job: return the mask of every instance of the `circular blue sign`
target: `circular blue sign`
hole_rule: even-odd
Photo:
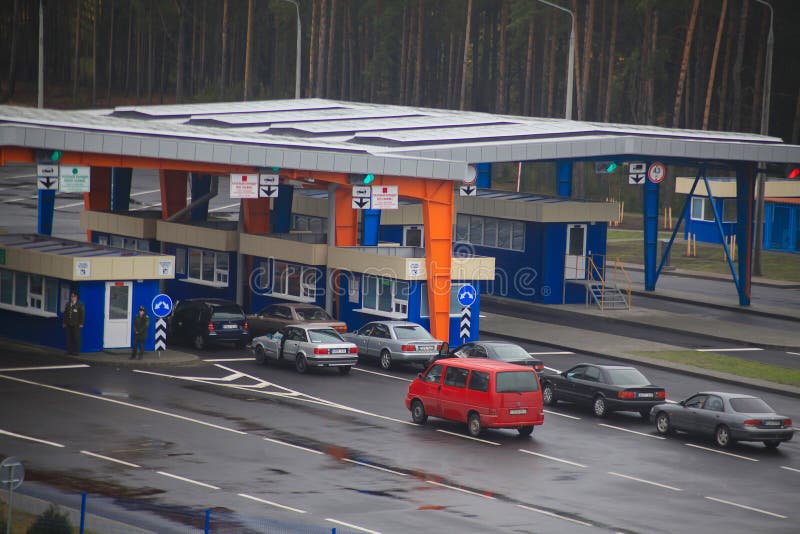
[[[477,297],[477,292],[474,286],[469,284],[465,284],[459,288],[457,297],[459,302],[461,306],[466,307],[470,306],[476,301]]]
[[[155,296],[152,302],[151,307],[152,311],[155,316],[160,318],[165,317],[171,313],[173,307],[173,303],[171,299],[168,295],[164,294],[160,294]]]

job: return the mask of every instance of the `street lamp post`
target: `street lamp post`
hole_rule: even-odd
[[[297,22],[296,39],[296,52],[295,95],[295,99],[301,98],[301,25],[300,8],[297,0],[283,0],[294,5],[296,9]]]
[[[575,16],[572,11],[562,6],[550,2],[546,0],[536,0],[542,3],[565,12],[569,14],[571,19],[571,26],[569,44],[567,75],[566,107],[565,118],[572,119],[572,110],[574,95],[574,67],[575,45],[576,36],[575,35]]]
[[[754,0],[766,6],[770,12],[770,21],[768,34],[763,88],[760,131],[761,135],[768,135],[770,115],[771,95],[771,88],[774,42],[773,23],[774,13],[771,4],[763,0]],[[762,273],[761,264],[761,250],[763,246],[763,235],[764,205],[766,173],[765,166],[762,162],[759,166],[760,171],[758,175],[757,182],[755,219],[755,233],[753,257],[753,274],[759,277]]]

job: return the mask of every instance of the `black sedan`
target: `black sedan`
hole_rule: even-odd
[[[485,358],[502,361],[509,363],[531,367],[538,372],[544,371],[544,366],[542,361],[531,356],[525,349],[518,345],[512,343],[497,341],[477,341],[467,343],[452,349],[448,349],[447,344],[443,344],[439,354],[435,359],[452,358]]]
[[[541,375],[543,402],[550,407],[560,401],[565,401],[590,405],[595,415],[601,417],[616,411],[635,411],[640,413],[643,418],[649,417],[651,408],[664,402],[666,395],[664,388],[654,385],[640,372],[635,367],[611,365],[579,364],[559,374]]]
[[[791,440],[794,432],[791,419],[778,414],[760,398],[746,395],[717,392],[700,392],[676,404],[660,404],[652,409],[652,418],[659,433],[665,435],[677,430],[714,437],[716,444],[721,447],[728,447],[736,441],[762,441],[767,448],[777,448],[781,442]]]

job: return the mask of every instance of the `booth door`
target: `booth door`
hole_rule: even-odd
[[[104,348],[127,348],[131,346],[132,310],[132,282],[106,282],[105,299]]]
[[[586,279],[586,241],[587,225],[583,224],[567,224],[565,267],[565,279]]]

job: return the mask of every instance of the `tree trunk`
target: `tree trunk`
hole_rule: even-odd
[[[659,25],[659,12],[654,10],[653,17],[652,30],[650,38],[650,49],[648,55],[648,64],[647,75],[645,79],[645,120],[647,124],[655,124],[655,71],[657,67],[654,65],[656,53]]]
[[[684,50],[680,67],[673,114],[673,127],[678,127],[679,123],[682,98],[685,84],[689,58],[695,26],[699,9],[700,0],[694,0],[692,8],[684,46]]]
[[[99,5],[97,0],[95,0],[92,6],[93,10],[92,17],[92,77],[91,100],[91,106],[96,108],[97,102],[97,20],[99,13]]]
[[[141,100],[141,86],[143,78],[143,57],[142,59],[144,43],[141,32],[136,32],[136,37],[136,104],[139,105]]]
[[[77,105],[78,101],[79,73],[80,53],[80,35],[81,31],[80,27],[81,23],[81,6],[82,2],[78,0],[77,5],[75,24],[75,34],[73,63],[72,74],[72,97],[73,105]]]
[[[534,17],[531,15],[529,20],[526,51],[525,74],[525,79],[523,88],[522,103],[522,115],[531,115],[531,97],[533,81],[534,46]]]
[[[308,82],[305,96],[308,97],[314,96],[316,84],[316,53],[318,37],[317,38],[318,27],[317,23],[319,7],[319,0],[312,0],[312,7],[311,25],[309,35],[309,51],[308,55],[309,59],[308,64]]]
[[[196,66],[198,62],[196,52],[197,48],[198,20],[196,5],[192,9],[192,23],[191,44],[189,54],[189,71],[187,89],[187,93],[190,98],[194,95],[196,83]]]
[[[134,1],[130,0],[129,6],[128,23],[127,52],[125,74],[125,96],[129,96],[130,85],[132,48],[134,45],[132,29],[133,31],[134,7]],[[137,63],[137,77],[139,67]],[[138,43],[138,32],[136,43]]]
[[[794,118],[792,130],[791,140],[791,144],[797,145],[800,140],[800,87],[798,90],[796,101]]]
[[[244,101],[249,100],[249,92],[251,80],[252,47],[254,8],[254,0],[248,0],[246,30],[245,62],[244,69],[243,98]]]
[[[465,35],[462,68],[460,94],[459,109],[464,110],[466,103],[466,97],[467,75],[470,62],[470,55],[471,43],[470,38],[473,0],[468,0],[465,27]]]
[[[400,55],[400,68],[399,91],[399,96],[400,104],[406,104],[407,85],[408,81],[407,71],[409,39],[408,33],[409,31],[409,17],[407,4],[404,4],[402,16],[401,38]]]
[[[154,60],[154,48],[153,43],[154,39],[153,18],[153,13],[148,13],[148,49],[147,82],[147,92],[146,96],[148,105],[152,103],[154,72],[155,67]]]
[[[721,84],[719,96],[719,111],[717,125],[717,130],[725,130],[725,124],[728,96],[729,79],[731,67],[731,59],[734,39],[732,33],[727,32],[725,37],[726,43],[723,61],[723,69],[721,77]],[[729,18],[733,19],[732,13],[729,12]]]
[[[613,100],[612,96],[614,84],[614,72],[616,61],[615,55],[616,51],[617,25],[619,5],[619,0],[614,0],[611,33],[609,47],[609,58],[606,90],[604,112],[603,118],[604,122],[609,122],[611,115]]]
[[[327,5],[327,0],[321,0],[319,9],[320,11],[318,37],[317,60],[317,78],[315,92],[317,97],[322,97],[326,96],[324,93],[327,67],[325,64],[326,54],[325,54],[327,42],[328,23],[327,14],[328,10]]]
[[[549,57],[547,64],[546,71],[543,78],[549,80],[547,103],[547,116],[552,117],[554,116],[554,102],[555,80],[555,56],[556,48],[554,35],[555,21],[556,14],[553,11],[550,18],[551,23],[547,27],[548,34],[545,41],[549,43]]]
[[[13,97],[15,91],[16,77],[17,52],[19,37],[18,25],[19,11],[19,0],[14,0],[12,9],[11,32],[11,37],[7,84],[7,88],[0,101],[5,102],[9,100]]]
[[[328,18],[328,29],[327,58],[326,86],[325,93],[328,98],[334,98],[335,69],[333,68],[334,64],[334,51],[336,47],[336,29],[337,11],[336,13],[337,0],[330,0],[330,14]]]
[[[110,11],[110,21],[108,30],[109,34],[108,47],[107,55],[108,54],[107,72],[106,74],[107,78],[106,97],[105,99],[106,105],[111,106],[111,93],[113,74],[113,54],[114,30],[114,26],[115,4],[111,3],[109,7]]]
[[[754,132],[760,132],[760,121],[764,84],[765,53],[763,45],[758,47],[756,67],[753,87],[754,87],[749,131]],[[766,42],[765,36],[767,36],[769,20],[769,12],[765,9],[762,17],[761,30],[758,35],[762,43]]]
[[[646,100],[646,90],[647,86],[648,70],[650,63],[650,36],[652,32],[653,18],[653,6],[646,6],[644,13],[644,25],[639,48],[640,52],[638,76],[634,82],[634,89],[632,92],[635,98],[633,107],[634,115],[634,122],[643,124],[647,123]]]
[[[506,96],[507,90],[506,86],[507,78],[507,42],[508,30],[509,4],[507,0],[503,0],[501,7],[499,26],[499,38],[497,55],[498,59],[498,66],[497,70],[498,74],[497,83],[497,90],[495,108],[495,113],[506,113]]]
[[[224,100],[226,88],[227,66],[227,53],[228,35],[229,13],[229,0],[223,0],[223,7],[221,33],[221,64],[219,76],[219,99]]]
[[[749,1],[742,0],[742,7],[740,12],[739,27],[736,54],[733,70],[733,99],[731,107],[732,116],[731,127],[731,131],[741,131],[742,101],[743,97],[742,84],[742,71],[746,38],[748,11]]]
[[[577,119],[581,121],[582,117],[581,85],[581,69],[580,40],[578,36],[578,30],[580,20],[578,11],[577,0],[572,0],[572,10],[575,15],[575,22],[576,34],[574,55],[575,59],[574,64],[574,90],[576,98],[574,103],[576,107]],[[571,97],[570,95],[565,95],[565,100]]]
[[[176,71],[175,75],[176,79],[175,88],[175,102],[179,104],[184,101],[184,92],[186,65],[186,48],[185,44],[186,38],[186,25],[190,16],[188,8],[188,3],[183,0],[175,0],[175,5],[178,16],[178,28],[176,58]],[[166,76],[162,67],[162,75]],[[165,36],[165,44],[166,42],[166,34]],[[162,84],[166,81],[162,80]]]
[[[712,57],[712,61],[710,69],[709,80],[706,95],[704,112],[703,117],[702,129],[707,131],[710,116],[711,100],[712,96],[719,50],[724,29],[724,25],[727,9],[728,0],[722,0],[722,6],[717,31]]]
[[[423,36],[425,5],[424,0],[420,0],[418,4],[418,16],[416,40],[415,72],[414,79],[414,90],[413,101],[415,106],[420,106],[422,102],[422,79],[423,53]]]
[[[587,98],[588,94],[591,66],[591,62],[593,45],[593,32],[594,22],[595,0],[589,0],[585,22],[585,27],[583,65],[581,69],[581,78],[580,103],[578,107],[579,120],[583,120],[589,117],[588,100]]]
[[[347,70],[348,74],[348,81],[349,91],[348,100],[354,100],[356,93],[356,72],[357,74],[356,61],[356,31],[353,27],[353,16],[351,6],[352,5],[348,4],[348,20],[349,28],[347,40],[348,40],[348,62],[349,66]]]

